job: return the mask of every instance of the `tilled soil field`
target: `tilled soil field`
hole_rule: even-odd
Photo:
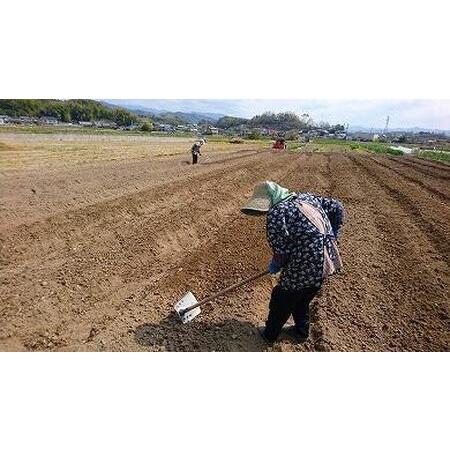
[[[0,350],[122,351],[449,351],[449,339],[450,167],[409,157],[376,156],[353,153],[279,153],[238,150],[204,157],[198,166],[188,165],[186,156],[92,161],[74,165],[45,164],[40,157],[39,166],[11,167],[0,173],[1,219]],[[264,219],[244,216],[238,210],[257,182],[270,178],[293,189],[337,197],[345,204],[348,215],[340,242],[345,269],[327,282],[312,306],[312,326],[310,339],[302,344],[287,336],[268,349],[255,329],[266,320],[269,294],[276,279],[268,277],[236,291],[203,308],[203,313],[190,323],[182,326],[172,315],[173,305],[188,289],[200,298],[265,268],[271,255],[265,239]]]

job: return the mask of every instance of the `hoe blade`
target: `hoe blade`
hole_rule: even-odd
[[[175,306],[175,310],[182,323],[187,323],[193,320],[196,316],[200,314],[201,310],[200,307],[194,308],[184,314],[184,310],[198,303],[195,297],[191,292],[187,292]]]

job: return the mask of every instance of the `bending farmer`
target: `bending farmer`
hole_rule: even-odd
[[[194,143],[191,149],[192,157],[192,165],[197,164],[199,154],[201,157],[201,149],[202,145],[206,142],[202,139],[200,139],[200,140]]]
[[[291,314],[295,324],[295,329],[300,338],[307,339],[309,331],[309,305],[320,289],[325,278],[333,273],[342,266],[337,245],[337,240],[344,216],[344,208],[340,202],[331,198],[320,197],[309,193],[294,193],[270,180],[257,185],[251,198],[241,210],[247,214],[254,215],[267,214],[266,232],[268,241],[273,251],[273,257],[269,264],[269,270],[272,275],[281,271],[278,285],[273,289],[269,306],[269,314],[265,328],[260,332],[268,343],[274,343]]]

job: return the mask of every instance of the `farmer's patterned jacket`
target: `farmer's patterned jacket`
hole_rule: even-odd
[[[195,155],[201,155],[201,144],[199,142],[195,142],[197,143],[194,143],[191,149],[192,154]]]
[[[341,203],[335,199],[322,197],[309,193],[299,193],[286,200],[279,203],[269,210],[266,224],[267,237],[274,254],[274,258],[282,267],[280,285],[283,289],[292,290],[298,290],[308,287],[320,287],[322,283],[324,246],[328,241],[302,213],[296,205],[296,200],[307,202],[317,208],[323,217],[328,233],[337,237],[344,218],[344,209]]]

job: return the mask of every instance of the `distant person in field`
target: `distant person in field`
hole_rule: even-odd
[[[205,140],[204,139],[200,139],[200,140],[194,143],[191,149],[192,157],[192,163],[193,165],[198,163],[198,156],[201,156],[201,147],[205,144]]]
[[[306,340],[309,334],[309,305],[319,291],[325,278],[340,269],[342,265],[337,245],[337,240],[343,223],[345,211],[342,204],[335,199],[318,196],[310,193],[294,193],[270,180],[257,185],[251,198],[241,209],[245,214],[254,215],[267,214],[266,229],[268,242],[274,254],[267,268],[272,275],[281,272],[278,285],[272,291],[269,307],[269,313],[266,325],[260,332],[263,338],[271,345],[275,342],[291,314],[295,322],[294,330],[299,338]]]

